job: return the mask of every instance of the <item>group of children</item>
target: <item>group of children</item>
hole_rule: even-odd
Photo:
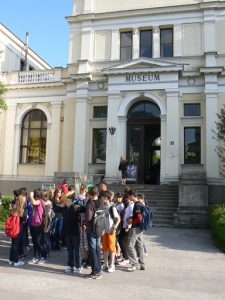
[[[17,237],[12,238],[10,251],[9,264],[17,267],[24,265],[24,250],[29,250],[29,242],[28,233],[30,232],[32,238],[33,248],[33,257],[27,264],[43,264],[48,261],[51,249],[60,249],[61,246],[66,246],[68,257],[67,265],[64,272],[71,273],[81,273],[84,267],[91,266],[91,273],[86,277],[89,279],[98,279],[102,277],[102,270],[106,271],[110,273],[114,272],[117,265],[125,266],[128,265],[128,271],[145,270],[144,256],[147,255],[143,240],[143,228],[142,224],[143,218],[144,198],[143,194],[137,194],[130,187],[126,187],[123,196],[119,193],[115,194],[107,188],[107,184],[103,181],[99,189],[93,185],[86,187],[83,183],[77,193],[73,185],[68,186],[65,184],[50,191],[36,189],[28,195],[26,188],[22,188],[14,192],[15,199],[11,204],[11,215],[15,215],[20,217],[21,228]],[[101,254],[101,244],[102,246],[103,258]]]

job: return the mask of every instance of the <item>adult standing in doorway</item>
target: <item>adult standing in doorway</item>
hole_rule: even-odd
[[[119,168],[119,172],[120,170],[122,174],[122,180],[121,182],[122,184],[126,184],[126,180],[127,170],[128,163],[126,159],[122,156],[120,158]]]

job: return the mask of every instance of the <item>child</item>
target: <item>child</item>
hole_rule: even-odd
[[[75,207],[71,199],[67,198],[65,206],[62,211],[64,223],[65,239],[68,255],[68,264],[65,270],[66,273],[81,273],[82,270],[81,265],[80,239],[80,216]],[[74,256],[75,258],[75,268],[74,265]]]
[[[109,191],[103,192],[101,198],[103,202],[103,208],[105,213],[106,219],[106,230],[105,234],[102,236],[102,245],[103,249],[104,261],[103,269],[108,270],[109,274],[110,273],[115,271],[115,267],[116,245],[116,230],[119,225],[120,221],[120,217],[115,207],[110,204],[111,199],[112,195]],[[109,266],[109,264],[109,253],[111,257],[111,261]]]
[[[141,204],[145,206],[146,205],[145,200],[145,195],[143,194],[138,194],[137,199],[138,197],[138,200]],[[147,257],[148,255],[147,249],[145,243],[143,239],[143,244],[145,256]]]

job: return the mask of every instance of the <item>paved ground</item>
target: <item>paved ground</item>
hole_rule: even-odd
[[[8,299],[12,300],[17,299],[29,300],[54,299],[71,299],[120,300],[159,299],[174,300],[211,299],[209,300],[225,299],[225,255],[221,253],[214,247],[209,231],[205,230],[173,229],[157,228],[153,228],[148,236],[146,236],[146,241],[149,251],[149,255],[146,261],[147,271],[136,271],[133,273],[126,272],[126,268],[120,268],[114,273],[104,273],[102,280],[90,280],[84,279],[84,275],[67,275],[63,271],[66,260],[66,250],[52,253],[50,262],[44,265],[34,266],[26,265],[21,268],[15,268],[9,267],[7,263],[9,247],[9,243],[1,234],[0,241],[0,300]],[[83,274],[87,274],[89,270],[86,270]]]

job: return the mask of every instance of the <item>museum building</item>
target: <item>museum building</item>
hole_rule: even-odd
[[[67,68],[52,68],[29,48],[28,55],[28,63],[31,68],[24,71],[22,64],[25,55],[23,43],[1,24],[0,31],[0,45],[3,52],[0,59],[0,79],[7,87],[6,99],[9,110],[0,113],[0,155],[1,159],[0,172],[0,185],[4,188],[4,183],[13,180],[20,183],[24,181],[42,182],[53,181],[56,173],[74,173],[91,178],[103,177],[110,182],[118,182],[121,177],[118,167],[121,154],[131,163],[137,167],[136,180],[138,184],[179,184],[183,178],[194,181],[198,178],[198,184],[209,187],[209,197],[214,192],[223,194],[224,180],[220,173],[220,163],[216,150],[217,142],[213,137],[212,130],[216,130],[217,115],[225,103],[225,0],[201,0],[161,0],[157,1],[145,0],[134,1],[108,0],[75,0],[72,15],[66,18],[70,27],[69,59]]]

